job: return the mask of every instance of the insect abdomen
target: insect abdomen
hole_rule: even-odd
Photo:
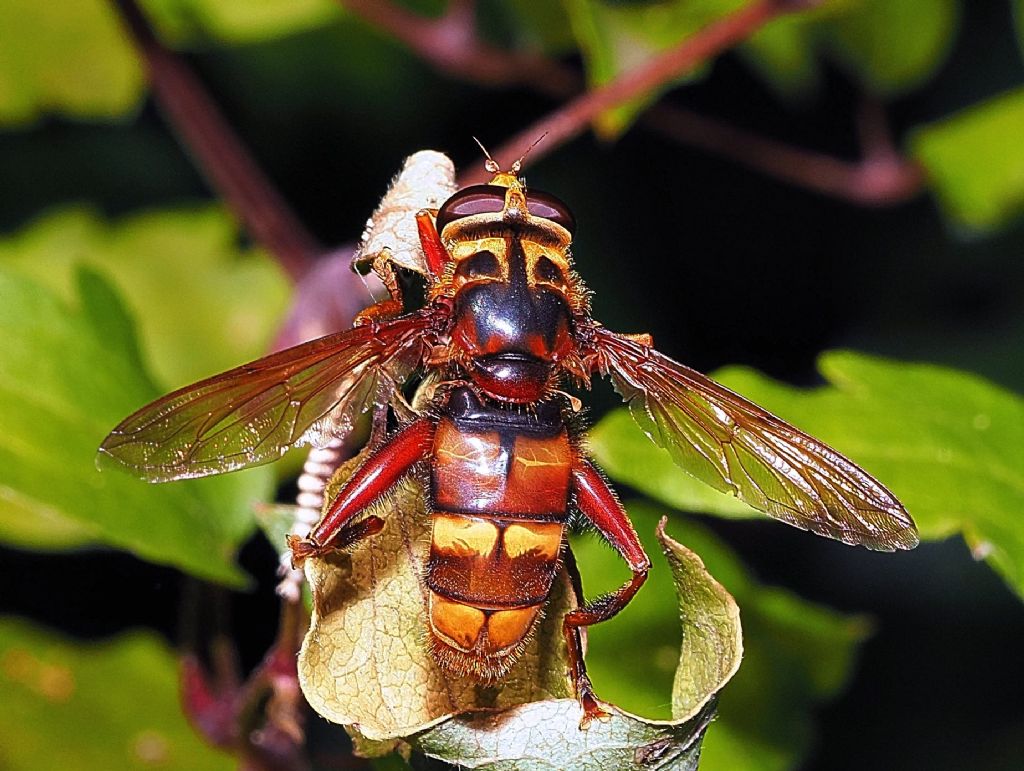
[[[572,452],[567,433],[560,417],[539,423],[537,417],[512,416],[515,420],[503,422],[494,419],[510,417],[493,407],[491,414],[462,410],[467,400],[454,397],[449,406],[454,415],[441,418],[435,437],[431,492],[434,513],[431,549],[427,567],[431,637],[435,656],[444,667],[486,680],[503,676],[521,652],[549,594],[558,565],[566,517]],[[470,406],[480,408],[474,398]]]

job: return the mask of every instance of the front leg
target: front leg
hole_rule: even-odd
[[[586,728],[592,719],[604,719],[610,716],[595,695],[584,665],[582,647],[579,629],[610,619],[625,607],[644,583],[651,564],[622,505],[606,481],[589,461],[580,458],[572,472],[576,505],[581,514],[586,517],[625,560],[633,574],[631,579],[616,591],[598,598],[566,614],[563,621],[563,632],[568,646],[570,674],[584,713],[580,728]]]
[[[346,482],[312,533],[305,539],[289,535],[288,544],[293,556],[293,566],[298,567],[309,557],[318,556],[347,547],[359,540],[379,532],[384,523],[377,517],[369,517],[352,524],[351,519],[381,498],[417,463],[427,458],[432,448],[435,426],[431,419],[421,418],[406,426],[365,461]]]
[[[357,326],[394,319],[402,314],[404,310],[404,304],[402,292],[389,250],[385,249],[373,257],[370,263],[371,268],[381,281],[388,292],[388,298],[375,303],[359,312],[354,319]],[[352,264],[356,272],[364,275],[364,263],[358,261]]]

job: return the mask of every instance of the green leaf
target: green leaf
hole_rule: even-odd
[[[144,0],[144,5],[152,20],[166,37],[178,41],[200,36],[231,43],[243,43],[289,35],[343,18],[342,5],[334,0]]]
[[[569,769],[584,771],[666,769],[677,771],[696,771],[700,757],[700,740],[711,716],[708,710],[681,724],[659,724],[616,713],[607,721],[595,721],[584,731],[579,728],[580,707],[574,699],[529,703],[503,712],[499,720],[487,713],[449,719],[411,743],[418,751],[458,767],[478,771],[555,771]]]
[[[160,639],[149,633],[131,633],[106,642],[79,644],[20,620],[0,618],[0,688],[4,702],[0,715],[0,767],[14,771],[62,768],[89,770],[135,768],[168,769],[229,769],[236,765],[232,758],[203,744],[181,714],[175,656]]]
[[[1024,143],[1021,139],[1024,128],[1024,87],[988,100],[934,124],[918,129],[911,138],[910,144],[914,157],[927,169],[931,184],[945,213],[955,222],[975,231],[992,229],[1020,216],[1024,208]]]
[[[679,0],[657,3],[612,3],[605,0],[566,0],[572,27],[584,57],[588,82],[592,87],[602,85],[643,64],[655,56],[675,46],[715,20],[744,5],[743,0]],[[699,69],[674,82],[665,83],[656,91],[606,112],[596,121],[595,130],[604,137],[614,137],[626,130],[640,112],[666,90],[701,73]]]
[[[24,124],[45,112],[58,111],[75,117],[108,118],[121,116],[135,109],[142,92],[144,78],[136,56],[125,37],[112,3],[105,0],[63,0],[59,3],[37,2],[33,0],[5,0],[0,6],[0,27],[5,41],[0,46],[0,123]]]
[[[761,28],[738,48],[739,52],[768,83],[784,96],[793,97],[804,95],[816,87],[820,78],[819,66],[815,54],[812,20],[818,14],[805,13],[784,16]],[[824,9],[832,8],[832,4],[825,4]]]
[[[808,602],[776,587],[759,585],[729,548],[703,527],[675,517],[668,526],[735,598],[743,617],[743,665],[719,696],[719,713],[704,742],[700,767],[705,771],[735,771],[748,768],[781,769],[793,767],[807,749],[813,732],[812,711],[842,690],[851,673],[857,648],[868,632],[864,618],[847,617]],[[598,695],[632,712],[668,718],[679,642],[678,609],[666,599],[672,591],[672,577],[656,559],[649,580],[624,612],[609,621],[590,629],[587,662]],[[573,539],[573,549],[582,572],[588,597],[616,588],[628,574],[620,558],[595,537],[581,536]],[[628,510],[648,553],[656,549],[655,528],[664,510],[648,502],[630,502]]]
[[[54,292],[0,265],[0,336],[4,341],[0,364],[0,497],[8,503],[0,520],[0,539],[29,548],[56,548],[95,542],[123,548],[149,561],[172,565],[206,578],[237,584],[245,580],[233,561],[238,545],[253,529],[252,505],[268,494],[272,476],[266,468],[214,479],[150,486],[118,472],[99,473],[93,462],[102,437],[131,409],[159,394],[140,368],[130,320],[117,295],[99,275],[85,269],[78,274],[74,307],[56,296]]]
[[[959,7],[957,0],[860,0],[849,3],[845,12],[836,14],[821,30],[824,43],[834,56],[880,95],[895,95],[904,93],[925,82],[943,63],[950,48],[958,25]]]
[[[700,557],[665,533],[666,519],[662,518],[657,529],[658,539],[669,563],[676,592],[679,617],[682,628],[682,643],[672,691],[672,714],[674,719],[688,719],[696,715],[736,673],[743,655],[738,608],[734,599],[725,588],[711,577]]]
[[[989,561],[1016,593],[1024,595],[1024,520],[1018,515],[1024,506],[1024,399],[971,374],[937,366],[891,361],[850,352],[823,353],[818,365],[830,386],[807,390],[786,386],[748,369],[730,368],[717,373],[715,379],[823,440],[865,467],[899,497],[916,521],[923,539],[941,539],[960,531],[975,555]],[[613,478],[619,479],[670,505],[687,510],[729,515],[756,514],[727,496],[704,488],[677,469],[673,477],[666,454],[645,439],[618,411],[598,424],[590,437],[592,452]]]
[[[557,2],[530,3],[514,2],[490,6],[481,6],[478,10],[482,13],[489,10],[507,15],[502,26],[503,30],[513,30],[518,40],[517,47],[539,49],[551,55],[562,55],[575,52],[576,45],[565,4]]]
[[[124,30],[113,3],[108,0],[63,0],[58,3],[7,0],[0,4],[0,28],[4,33],[4,42],[0,49],[0,123],[24,124],[52,111],[80,118],[109,119],[125,117],[137,108],[144,90],[143,71],[132,42]],[[343,13],[335,0],[148,0],[141,5],[162,37],[179,42],[208,38],[229,42],[246,42],[285,35],[342,18]]]
[[[286,308],[289,294],[288,282],[274,262],[260,250],[239,248],[237,223],[218,207],[206,207],[151,212],[127,217],[111,223],[84,209],[70,209],[46,214],[15,235],[0,241],[0,263],[58,291],[68,301],[74,293],[76,267],[84,264],[108,276],[126,300],[138,326],[141,345],[160,385],[178,387],[263,355]],[[127,404],[125,410],[137,408],[141,403]]]

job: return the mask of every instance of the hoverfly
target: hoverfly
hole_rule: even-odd
[[[618,591],[569,611],[563,622],[571,679],[587,719],[604,715],[585,671],[579,629],[609,619],[623,609],[644,583],[651,563],[615,493],[586,455],[573,399],[560,390],[565,383],[587,388],[593,375],[609,376],[645,432],[691,475],[786,523],[844,542],[887,551],[912,548],[919,542],[914,523],[897,499],[880,483],[841,454],[702,375],[654,350],[649,336],[617,334],[591,318],[588,292],[569,255],[576,222],[568,207],[555,196],[525,187],[517,163],[505,172],[488,157],[489,183],[457,190],[437,209],[415,213],[427,287],[422,307],[406,312],[393,261],[385,250],[372,264],[390,296],[361,312],[353,328],[287,349],[174,392],[135,412],[114,429],[99,449],[147,481],[158,482],[219,473],[272,461],[294,444],[323,442],[349,429],[358,415],[376,405],[404,406],[398,430],[378,445],[342,487],[309,537],[288,539],[294,563],[350,545],[379,531],[380,519],[361,515],[411,472],[425,480],[432,520],[432,538],[425,576],[430,647],[441,668],[486,682],[502,678],[521,654],[545,604],[567,544],[565,528],[573,512],[589,522],[622,556],[633,575]],[[427,408],[410,414],[400,388],[415,373],[423,374],[432,391]]]

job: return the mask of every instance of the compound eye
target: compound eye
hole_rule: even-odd
[[[483,250],[461,260],[455,270],[455,277],[465,282],[477,279],[501,279],[501,266],[499,260],[491,251]]]
[[[575,218],[567,206],[558,198],[550,194],[538,191],[530,191],[527,195],[527,209],[532,216],[547,219],[560,225],[572,234],[575,230],[576,226]]]
[[[439,209],[436,220],[436,228],[439,233],[443,232],[445,226],[455,220],[479,214],[500,212],[504,209],[506,188],[495,185],[475,185],[463,189],[452,195]]]

